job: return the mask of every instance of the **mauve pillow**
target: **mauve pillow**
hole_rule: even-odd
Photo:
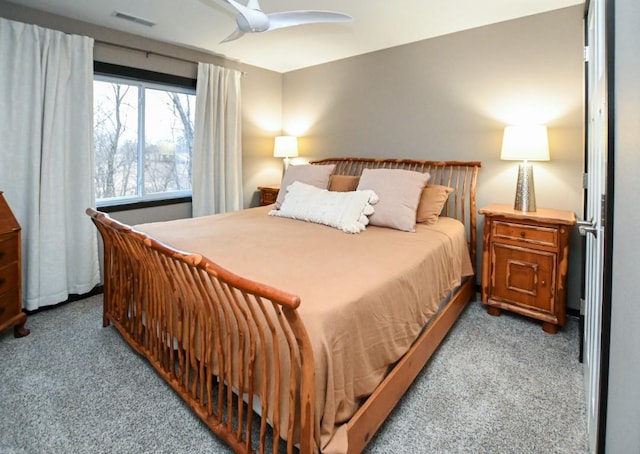
[[[303,165],[290,165],[285,173],[281,184],[281,188],[278,194],[275,204],[275,208],[279,209],[286,195],[288,186],[297,181],[317,187],[321,189],[327,189],[330,177],[335,168],[335,164],[327,165],[314,165],[307,164]]]
[[[357,189],[362,190],[371,189],[378,195],[379,200],[375,207],[375,211],[370,217],[370,225],[382,226],[410,232],[415,231],[416,213],[421,193],[429,178],[430,174],[400,169],[364,169],[360,178]]]
[[[355,191],[357,187],[359,180],[359,176],[341,175],[331,175],[328,187],[329,191],[344,192],[348,192]]]
[[[437,220],[450,193],[454,191],[454,189],[450,187],[438,185],[427,185],[422,191],[416,214],[416,223],[434,224]]]

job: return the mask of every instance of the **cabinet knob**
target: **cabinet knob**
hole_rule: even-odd
[[[541,284],[543,287],[546,286],[546,282],[547,281],[543,280],[542,279]]]
[[[526,232],[522,231],[521,230],[520,235],[522,238],[525,238],[525,233]]]

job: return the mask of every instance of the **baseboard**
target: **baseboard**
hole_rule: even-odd
[[[24,311],[29,315],[33,314],[47,310],[59,307],[68,303],[76,301],[90,297],[96,295],[103,293],[104,289],[103,284],[98,285],[88,292],[83,294],[70,294],[67,300],[61,302],[53,305],[44,306],[34,310],[30,311]]]

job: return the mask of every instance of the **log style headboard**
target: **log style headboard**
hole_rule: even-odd
[[[475,161],[437,161],[401,159],[353,158],[330,158],[312,161],[311,164],[336,164],[334,174],[360,176],[364,169],[379,169],[383,168],[408,170],[431,174],[427,184],[436,184],[450,187],[454,189],[443,209],[442,215],[460,220],[465,226],[472,264],[475,271],[476,267],[476,249],[477,227],[476,188],[477,176],[482,163]]]

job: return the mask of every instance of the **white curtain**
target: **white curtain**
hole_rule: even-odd
[[[242,172],[241,116],[241,75],[240,71],[219,67],[211,64],[199,63],[197,80],[193,159],[192,208],[194,217],[229,211],[243,209]]]
[[[93,40],[0,18],[0,182],[0,187],[22,227],[23,289],[23,305],[28,311],[67,300],[69,294],[81,294],[89,291],[100,282],[96,232],[84,210],[94,205],[92,134],[93,104]]]

